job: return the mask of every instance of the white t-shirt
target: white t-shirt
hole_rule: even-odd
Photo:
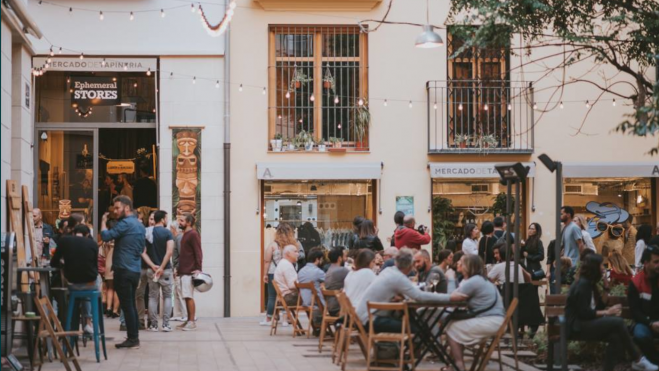
[[[282,296],[285,296],[297,290],[295,283],[297,280],[297,273],[292,263],[286,259],[281,259],[275,270],[274,276],[274,280],[280,289]]]
[[[478,255],[478,242],[470,238],[465,238],[462,243],[462,250],[465,254]]]
[[[647,247],[645,241],[641,240],[638,240],[635,246],[635,266],[640,268],[641,264],[641,259],[643,252],[646,248]]]
[[[354,270],[349,272],[344,281],[344,291],[354,307],[357,307],[358,303],[362,300],[365,293],[370,284],[375,280],[376,276],[372,269],[365,268],[355,271]]]
[[[505,283],[505,268],[506,262],[495,264],[492,268],[488,270],[488,278],[494,282]],[[520,283],[525,283],[525,279],[523,273],[523,268],[518,264],[518,277]],[[514,282],[514,264],[511,260],[510,265],[510,271],[509,282]]]
[[[592,237],[588,231],[582,231],[583,242],[584,242],[585,247],[597,252],[597,250],[596,248],[593,240]]]

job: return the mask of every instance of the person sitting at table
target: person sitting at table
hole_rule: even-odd
[[[274,273],[274,284],[278,285],[284,300],[288,306],[296,306],[299,294],[299,293],[295,284],[298,280],[298,275],[293,265],[297,262],[299,254],[299,250],[298,246],[292,245],[288,245],[284,247],[282,254],[283,257],[277,266]]]
[[[375,279],[376,275],[373,271],[375,252],[369,249],[362,249],[357,251],[357,254],[354,260],[354,265],[353,270],[348,273],[344,281],[344,291],[346,295],[350,300],[352,304],[356,307],[356,303],[361,302],[364,294],[370,285]]]
[[[464,278],[457,290],[450,295],[450,301],[455,302],[467,302],[467,307],[476,316],[468,319],[450,321],[447,326],[446,332],[451,350],[451,354],[459,370],[464,370],[463,347],[475,345],[496,334],[504,321],[505,311],[502,299],[498,289],[483,276],[484,267],[482,259],[478,255],[466,254],[461,259],[461,268]]]
[[[487,276],[493,283],[501,285],[507,282],[514,282],[515,272],[514,266],[515,262],[515,257],[511,250],[511,256],[509,276],[508,281],[506,281],[506,258],[505,251],[506,241],[501,241],[496,243],[494,248],[499,250],[501,257],[503,261],[492,266],[487,272]],[[531,282],[531,276],[522,266],[518,261],[518,275],[519,283]]]
[[[565,312],[569,340],[596,341],[605,341],[609,343],[605,356],[604,371],[613,371],[620,355],[626,351],[631,354],[633,359],[632,370],[658,370],[659,368],[642,355],[635,345],[624,321],[620,316],[622,312],[622,308],[620,304],[607,308],[604,303],[598,285],[605,273],[602,255],[593,253],[585,257],[580,266],[579,277],[569,290]]]
[[[89,227],[83,224],[75,226],[72,236],[64,236],[60,238],[58,246],[53,255],[50,263],[52,267],[63,269],[64,276],[69,283],[68,290],[73,291],[100,290],[101,284],[100,277],[98,274],[98,245],[93,239],[89,238],[90,232]],[[83,304],[86,316],[86,323],[83,330],[88,333],[93,333],[92,320],[91,303],[87,301]]]
[[[380,272],[381,272],[387,268],[393,267],[395,264],[394,258],[396,257],[399,251],[399,249],[395,247],[389,247],[384,250],[382,255],[384,262],[380,270]]]
[[[621,284],[627,287],[634,276],[634,273],[627,261],[619,251],[611,251],[609,257],[608,261],[611,267],[610,274],[610,280],[611,286],[619,285]]]
[[[448,249],[444,249],[439,252],[437,257],[438,267],[443,271],[445,276],[447,280],[447,293],[449,294],[453,292],[457,287],[456,283],[455,272],[451,267],[453,264],[453,259],[454,255],[452,251]]]
[[[444,273],[438,266],[432,265],[430,255],[428,251],[421,249],[414,256],[414,266],[418,275],[418,282],[424,282],[428,285],[432,285],[433,292],[443,293],[447,293],[448,282]]]
[[[413,257],[414,251],[408,248],[401,248],[395,260],[395,266],[382,272],[371,284],[361,300],[352,304],[356,307],[357,316],[364,325],[368,325],[369,315],[367,303],[370,302],[385,303],[399,301],[406,298],[421,302],[440,303],[449,303],[449,295],[421,291],[418,287],[411,282],[407,275],[413,268],[414,257]],[[374,322],[370,324],[375,332],[401,333],[402,323],[401,319],[391,316],[394,314],[387,311],[380,311],[375,314]],[[415,333],[416,327],[411,324],[410,329]]]

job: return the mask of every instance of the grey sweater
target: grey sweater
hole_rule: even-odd
[[[446,294],[440,294],[421,291],[417,286],[412,283],[408,277],[399,271],[397,267],[392,267],[381,272],[368,288],[361,302],[357,303],[352,303],[355,308],[359,318],[365,325],[368,321],[368,313],[367,302],[389,303],[397,295],[403,296],[409,299],[421,302],[442,303],[448,303],[450,300],[450,295]],[[387,311],[380,311],[375,314],[381,316],[389,316],[392,314]]]

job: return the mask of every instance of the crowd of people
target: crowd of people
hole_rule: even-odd
[[[542,239],[543,233],[541,224],[531,222],[524,239],[506,231],[506,221],[499,216],[480,225],[466,224],[461,248],[456,251],[443,249],[433,258],[422,246],[431,243],[427,227],[417,227],[413,216],[397,213],[394,218],[396,227],[390,241],[390,247],[384,248],[371,221],[360,217],[354,219],[354,235],[348,246],[304,248],[296,239],[292,227],[284,222],[278,225],[274,242],[266,248],[263,279],[268,286],[267,314],[261,325],[270,325],[274,314],[276,293],[275,284],[288,305],[295,306],[300,295],[304,306],[311,304],[310,290],[297,290],[296,283],[313,283],[319,293],[321,288],[344,291],[364,326],[373,326],[374,332],[401,332],[400,317],[384,312],[375,312],[373,322],[369,323],[368,303],[408,300],[443,303],[466,300],[470,311],[477,314],[471,318],[451,322],[446,329],[447,340],[457,367],[464,370],[463,349],[495,334],[503,324],[506,304],[502,294],[505,286],[517,281],[520,285],[520,303],[524,308],[519,317],[520,331],[526,325],[533,336],[544,320],[540,307],[538,287],[531,282],[547,279],[549,285],[554,287],[556,260],[561,261],[562,283],[570,286],[566,311],[570,339],[605,341],[609,343],[604,369],[612,371],[624,350],[632,356],[632,370],[659,370],[654,343],[659,337],[659,237],[652,237],[645,225],[638,228],[631,266],[625,256],[625,251],[611,249],[606,258],[599,254],[588,231],[588,219],[582,215],[576,215],[570,206],[561,208],[562,233],[560,255],[556,257],[556,241],[551,241],[546,252]],[[606,293],[613,285],[624,285],[635,324],[630,332],[622,319],[620,305],[606,308]],[[334,301],[327,303],[330,315],[339,315],[339,304]],[[322,316],[314,312],[312,323],[317,334]],[[516,238],[521,248],[519,252],[514,251]],[[285,315],[281,320],[287,325]]]
[[[101,290],[106,316],[114,318],[120,317],[120,330],[128,332],[126,340],[116,344],[117,348],[139,349],[139,330],[172,332],[170,321],[175,320],[182,322],[177,328],[184,331],[196,331],[195,278],[202,270],[203,257],[200,236],[194,228],[195,218],[192,214],[184,214],[171,224],[166,211],[142,207],[136,210],[129,196],[119,195],[114,198],[112,211],[104,213],[101,223],[101,231],[98,242],[92,235],[91,229],[79,215],[73,214],[70,218],[60,221],[57,232],[51,232],[52,227],[43,225],[40,211],[35,208],[34,221],[40,221],[42,250],[48,245],[52,249],[51,266],[60,268],[70,290]],[[87,301],[82,308],[85,319],[84,332],[93,333],[91,306]],[[159,313],[162,313],[162,322],[159,328]]]

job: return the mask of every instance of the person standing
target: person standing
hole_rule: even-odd
[[[121,187],[120,195],[129,197],[132,202],[133,198],[133,188],[130,184],[125,173],[121,173],[118,178],[118,182]]]
[[[572,260],[572,266],[576,266],[577,262],[579,261],[579,257],[584,247],[582,232],[580,227],[573,221],[574,217],[574,209],[569,206],[563,206],[561,209],[561,221],[564,226],[562,236],[562,247],[564,250],[564,254]]]
[[[465,237],[462,243],[462,250],[465,254],[478,255],[479,252],[478,241],[480,235],[480,231],[477,226],[478,225],[471,223],[466,224],[464,229]]]
[[[642,267],[641,259],[644,251],[649,244],[649,242],[652,238],[652,227],[644,224],[639,227],[636,234],[635,257],[634,264],[636,269],[640,270]]]
[[[423,245],[429,244],[431,241],[431,237],[428,233],[428,227],[423,227],[423,234],[415,229],[415,218],[411,215],[406,215],[404,218],[404,228],[397,230],[395,234],[395,247],[399,249],[406,247],[417,250]]]
[[[404,221],[405,213],[401,211],[397,211],[394,215],[394,221],[396,225],[396,227],[394,231],[394,233],[390,239],[390,245],[391,247],[395,247],[395,235],[397,231],[405,227],[403,226]]]
[[[637,240],[637,230],[633,224],[633,216],[630,216],[627,220],[622,223],[624,230],[624,243],[622,251],[622,255],[626,261],[630,264],[635,264],[635,247]]]
[[[497,242],[502,240],[505,241],[504,238],[506,234],[506,229],[507,225],[504,218],[500,216],[498,216],[493,219],[494,231],[494,236],[495,238],[496,236]],[[515,238],[514,234],[511,234],[511,244],[513,244]]]
[[[183,300],[180,275],[178,273],[181,242],[183,234],[178,229],[178,222],[174,222],[170,227],[170,231],[174,238],[174,249],[172,257],[174,284],[174,316],[169,320],[183,322],[187,321],[187,311],[184,299]]]
[[[633,328],[633,336],[636,343],[645,356],[655,365],[659,364],[659,355],[654,348],[654,343],[659,337],[659,247],[652,245],[647,248],[643,253],[640,261],[643,265],[643,269],[633,278],[629,285],[627,297],[630,308],[635,324]],[[638,229],[640,234],[641,228]]]
[[[526,261],[525,269],[533,275],[533,273],[542,270],[541,264],[545,257],[545,253],[543,243],[541,239],[542,233],[542,227],[537,223],[530,223],[527,234],[528,237],[526,241],[523,241],[521,250],[523,257]]]
[[[140,344],[139,340],[138,317],[135,301],[135,295],[140,277],[141,265],[141,255],[144,250],[145,242],[145,229],[143,225],[136,217],[133,210],[131,199],[125,196],[119,196],[114,199],[114,213],[120,219],[113,229],[107,229],[107,220],[109,213],[103,214],[101,238],[104,242],[115,240],[113,256],[114,286],[120,300],[120,304],[126,318],[127,338],[124,342],[116,344],[117,348],[139,349]]]
[[[147,244],[147,249],[145,258],[152,269],[147,272],[149,292],[148,306],[149,320],[150,323],[149,330],[156,332],[158,331],[158,306],[160,299],[160,292],[162,289],[163,305],[163,315],[162,330],[165,332],[172,332],[169,322],[172,306],[172,296],[173,274],[170,259],[173,253],[174,247],[174,243],[172,233],[166,228],[167,222],[167,212],[159,210],[153,214],[155,225],[152,232],[150,244]]]
[[[44,257],[48,257],[50,254],[49,248],[51,240],[54,235],[54,230],[50,225],[43,222],[43,216],[41,210],[38,208],[34,208],[32,213],[35,230],[35,236],[37,251],[35,252],[39,258]]]
[[[583,240],[585,247],[597,252],[597,250],[592,237],[588,231],[588,223],[586,218],[583,214],[579,214],[574,216],[574,222],[579,226],[582,233]]]
[[[184,232],[181,242],[181,248],[179,260],[179,273],[181,277],[182,295],[185,300],[188,316],[187,321],[176,327],[186,331],[192,331],[196,330],[196,305],[194,299],[194,289],[193,276],[202,272],[202,267],[203,255],[201,247],[201,241],[199,233],[194,229],[195,219],[192,214],[187,213],[179,220],[179,226]]]
[[[375,251],[380,251],[384,250],[384,248],[381,241],[377,235],[377,231],[372,221],[366,218],[359,226],[358,238],[353,245],[353,249],[368,248]]]
[[[145,206],[152,208],[157,208],[157,196],[158,196],[156,183],[149,176],[148,165],[144,164],[140,164],[139,175],[140,173],[140,178],[136,180],[133,188],[134,200],[134,207],[137,208]]]
[[[486,265],[494,264],[494,260],[492,248],[497,241],[497,239],[494,235],[494,225],[491,221],[486,221],[482,224],[481,231],[483,235],[479,242],[478,249],[478,254],[484,261]]]

